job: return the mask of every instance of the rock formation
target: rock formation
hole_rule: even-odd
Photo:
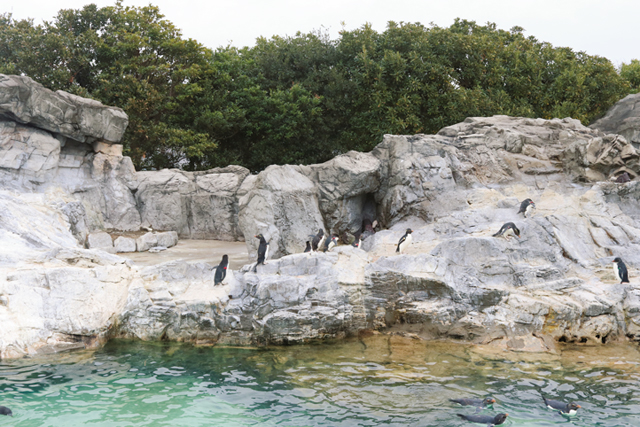
[[[640,149],[640,93],[628,95],[617,103],[601,118],[588,127],[599,130],[605,133],[617,134],[622,136],[633,145],[636,149]]]
[[[123,157],[115,129],[123,123],[120,113],[90,101],[47,90],[25,78],[0,76],[0,322],[0,358],[98,345],[111,336],[234,344],[290,343],[354,334],[374,328],[429,338],[454,338],[521,351],[552,351],[558,341],[601,343],[626,337],[640,341],[640,286],[637,279],[640,262],[640,154],[625,136],[588,128],[573,119],[549,120],[506,117],[471,118],[432,135],[388,136],[370,153],[349,152],[322,164],[306,166],[272,166],[255,176],[237,165],[195,173],[176,170],[135,172],[128,157]],[[251,266],[229,272],[223,286],[213,287],[214,265],[177,262],[142,268],[95,247],[137,249],[181,237],[244,240],[254,257],[259,232],[269,238],[273,256],[253,274]],[[329,253],[300,254],[309,235],[322,228],[328,233],[356,232],[373,219],[379,221],[378,233],[369,232],[362,248],[339,246]],[[141,226],[167,232],[129,240],[103,234],[105,230],[139,230]],[[616,284],[610,265],[614,256],[621,256],[630,270],[631,284]],[[518,224],[522,238],[509,241],[490,236],[509,220]],[[394,254],[396,242],[408,226],[413,229],[413,243],[402,256]],[[528,219],[517,215],[519,203],[526,198],[534,199],[537,207]],[[58,117],[67,117],[78,126],[68,132]],[[632,181],[618,184],[612,180],[626,171]],[[6,94],[27,93],[26,99]]]

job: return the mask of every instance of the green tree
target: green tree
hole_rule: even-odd
[[[621,77],[626,80],[629,84],[631,88],[631,93],[636,93],[640,92],[640,60],[634,59],[628,64],[624,63],[621,65],[620,72]]]

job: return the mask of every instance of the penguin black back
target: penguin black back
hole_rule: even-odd
[[[508,240],[512,234],[519,238],[520,236],[520,231],[513,222],[506,222],[500,229],[497,233],[493,234],[493,237],[502,236],[503,236]]]
[[[494,416],[484,415],[472,415],[456,414],[462,419],[476,423],[486,424],[489,426],[494,426],[503,424],[508,416],[508,413],[501,413]]]
[[[269,246],[266,240],[262,234],[257,234],[259,235],[253,236],[259,239],[258,253],[257,262],[255,266],[254,267],[254,272],[258,271],[257,270],[257,265],[262,264],[264,265],[264,262],[267,256],[268,256],[268,252]]]
[[[519,209],[518,214],[522,213],[525,217],[526,218],[528,213],[532,210],[531,209],[535,208],[535,204],[530,198],[526,198],[521,204]]]
[[[311,243],[311,247],[313,251],[317,251],[318,250],[322,240],[323,240],[324,234],[324,230],[320,229],[318,232],[318,234],[314,236]]]
[[[214,286],[222,283],[226,277],[226,273],[228,265],[228,255],[224,254],[220,263],[216,268],[214,279]]]
[[[452,402],[465,406],[485,407],[491,405],[497,401],[494,398],[488,397],[484,399],[469,398],[448,399]]]
[[[304,251],[306,253],[311,251],[311,246],[310,241],[306,241],[306,247]]]
[[[13,416],[12,411],[8,408],[4,406],[0,406],[0,415]]]
[[[581,406],[574,402],[568,403],[551,399],[547,399],[547,398],[543,396],[543,400],[546,406],[551,409],[559,410],[559,414],[570,415],[574,415]]]

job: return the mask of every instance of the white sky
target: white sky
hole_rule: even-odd
[[[124,0],[124,5],[137,6],[156,5],[169,21],[181,29],[184,38],[192,38],[210,48],[231,44],[237,46],[252,46],[258,36],[289,35],[324,28],[328,30],[332,39],[336,39],[344,21],[347,30],[358,28],[369,21],[378,32],[385,30],[387,21],[419,22],[426,25],[432,22],[441,27],[449,27],[457,16],[480,23],[495,22],[499,28],[507,30],[516,25],[523,27],[526,34],[559,47],[565,47],[608,58],[617,66],[632,59],[640,59],[640,0],[368,0],[183,0]],[[0,13],[12,12],[14,19],[33,18],[36,24],[52,19],[60,9],[81,9],[85,4],[94,3],[101,7],[115,4],[115,0],[0,0]]]

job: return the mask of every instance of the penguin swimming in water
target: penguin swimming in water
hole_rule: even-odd
[[[312,251],[316,251],[320,248],[322,248],[325,240],[324,231],[323,229],[318,230],[318,234],[314,236],[311,243],[312,247]]]
[[[543,401],[544,399],[545,404],[549,409],[558,410],[561,415],[573,416],[577,414],[577,410],[582,407],[574,402],[568,403],[561,402],[556,400],[548,399],[543,396]]]
[[[506,222],[500,229],[497,233],[493,234],[493,237],[503,236],[505,239],[510,240],[510,237],[513,236],[520,237],[520,232],[519,230],[513,222]]]
[[[12,411],[8,408],[4,406],[0,406],[0,415],[4,415],[13,416]]]
[[[256,272],[257,270],[257,265],[261,264],[264,265],[264,260],[268,257],[269,245],[262,234],[257,234],[259,235],[253,236],[259,239],[260,241],[258,249],[258,256],[256,265],[254,267],[253,271]]]
[[[613,269],[617,279],[620,280],[620,283],[629,283],[628,275],[628,271],[626,266],[620,257],[616,257],[613,261]]]
[[[226,272],[228,265],[228,255],[224,254],[220,263],[216,268],[214,279],[214,286],[222,283],[224,280],[226,276]]]
[[[488,397],[483,399],[471,398],[448,399],[452,402],[457,403],[463,406],[473,406],[479,409],[481,408],[485,408],[494,404],[496,401],[493,397]]]
[[[508,415],[507,413],[502,413],[495,416],[483,415],[470,415],[456,414],[462,419],[476,423],[486,424],[488,426],[496,426],[504,423]]]
[[[521,203],[520,208],[518,212],[518,214],[523,213],[524,217],[526,218],[531,215],[532,210],[535,208],[535,203],[529,198],[527,198]]]
[[[405,233],[400,239],[397,246],[396,253],[402,253],[402,251],[408,247],[412,240],[412,238],[411,234],[413,230],[409,228],[408,228]]]
[[[310,241],[306,241],[306,247],[304,251],[304,253],[311,252],[311,246]]]

